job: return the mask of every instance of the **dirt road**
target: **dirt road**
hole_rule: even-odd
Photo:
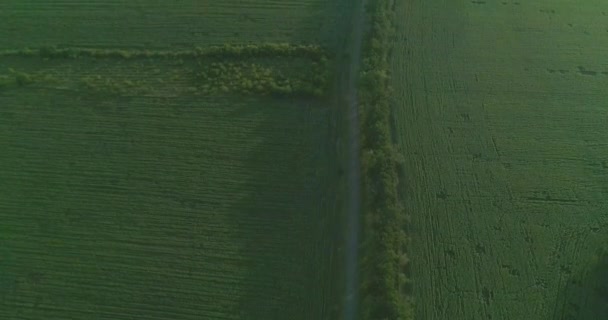
[[[353,11],[351,40],[349,48],[350,58],[345,93],[347,94],[349,125],[348,136],[348,152],[349,156],[348,171],[348,207],[346,253],[346,287],[344,309],[343,315],[345,320],[356,320],[358,299],[358,258],[359,236],[361,215],[360,184],[359,131],[359,115],[357,95],[357,82],[361,58],[364,16],[364,11],[366,0],[360,0],[357,8]]]

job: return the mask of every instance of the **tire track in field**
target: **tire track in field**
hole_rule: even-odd
[[[580,108],[580,118],[567,115],[581,98],[577,95],[568,103],[569,92],[594,91],[601,78],[582,74],[572,77],[556,71],[571,62],[565,58],[571,48],[589,48],[579,59],[593,61],[595,47],[573,33],[570,38],[562,38],[555,24],[538,25],[535,11],[508,3],[480,5],[448,0],[439,2],[411,1],[399,4],[397,24],[400,42],[393,58],[397,125],[402,152],[407,152],[405,171],[411,174],[402,180],[410,182],[401,192],[408,197],[404,204],[408,212],[420,213],[412,216],[415,229],[412,252],[416,257],[413,267],[414,290],[418,303],[415,313],[421,319],[561,319],[555,308],[578,310],[587,302],[580,297],[580,285],[569,280],[572,273],[578,280],[591,263],[586,261],[599,237],[592,235],[586,240],[581,234],[588,234],[590,217],[602,215],[599,205],[589,205],[604,193],[598,183],[600,155],[595,148],[603,130],[582,131],[595,124],[593,118],[597,118],[596,97],[588,98],[589,110]],[[534,70],[513,71],[513,65],[526,65],[531,53],[552,57],[560,50],[566,53],[553,61],[549,59]],[[543,29],[548,38],[516,31],[509,33],[502,23],[503,19],[511,24]],[[510,119],[527,118],[547,118],[549,113],[557,126],[528,126]],[[500,38],[506,32],[511,40],[502,47],[494,45],[486,49],[487,39]],[[586,14],[561,18],[582,21],[594,16]],[[579,88],[569,89],[569,82],[588,81]],[[554,42],[569,44],[555,48]],[[540,106],[532,111],[529,106]]]
[[[345,320],[353,320],[357,318],[358,300],[358,279],[357,275],[359,234],[361,213],[360,190],[360,162],[359,153],[360,145],[359,141],[360,131],[356,80],[358,75],[361,58],[364,17],[364,10],[367,0],[360,0],[357,8],[353,11],[351,35],[351,40],[349,48],[350,56],[350,63],[348,67],[345,93],[347,98],[349,122],[348,137],[349,144],[348,149],[349,160],[348,167],[348,183],[349,187],[348,198],[346,255],[346,298],[343,315]]]

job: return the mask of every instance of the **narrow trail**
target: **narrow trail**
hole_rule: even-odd
[[[348,127],[348,154],[349,158],[348,169],[348,187],[347,238],[345,251],[346,261],[346,281],[345,290],[346,300],[344,304],[344,320],[353,320],[357,319],[358,299],[358,259],[359,237],[361,215],[360,186],[361,181],[360,154],[360,132],[359,115],[357,93],[357,82],[361,60],[364,16],[366,0],[360,0],[353,12],[350,43],[349,48],[350,57],[346,87],[344,92],[347,96],[349,122]]]

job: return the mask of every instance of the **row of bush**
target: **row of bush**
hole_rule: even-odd
[[[128,79],[115,79],[107,77],[102,77],[98,75],[87,75],[76,82],[80,89],[85,89],[93,92],[102,93],[108,93],[116,95],[125,95],[131,93],[131,94],[136,90],[140,90],[145,86],[140,82],[136,82],[132,80]]]
[[[194,82],[184,82],[184,84],[194,85],[193,90],[204,95],[235,93],[247,95],[270,95],[284,97],[313,97],[322,98],[327,94],[329,85],[329,66],[325,63],[308,63],[305,71],[293,70],[289,67],[283,67],[271,64],[265,65],[254,63],[236,62],[214,62],[199,64],[198,70],[193,70],[196,77],[192,78],[185,73],[180,76],[175,74],[173,80],[194,80]],[[64,84],[75,83],[82,89],[121,95],[130,93],[154,90],[148,82],[111,77],[89,74],[80,80],[67,78],[60,81],[51,75],[42,73],[28,73],[9,69],[9,74],[0,75],[0,89],[20,87],[36,83],[45,85],[62,82]],[[157,78],[157,83],[162,85],[164,78]]]
[[[37,82],[41,82],[47,80],[51,80],[49,76],[46,76],[38,74],[32,74],[15,70],[9,67],[9,74],[5,75],[0,75],[0,89],[12,87],[21,87],[29,85]]]
[[[197,78],[201,89],[206,94],[237,92],[241,94],[253,94],[283,96],[304,96],[322,97],[327,93],[329,81],[328,67],[326,63],[313,63],[306,72],[296,74],[290,70],[281,70],[272,66],[265,66],[254,63],[250,64],[242,62],[236,63],[213,62],[202,66]]]
[[[73,59],[81,57],[104,58],[138,59],[145,58],[174,59],[200,58],[204,57],[229,58],[293,57],[309,58],[316,61],[327,57],[326,51],[322,47],[315,45],[296,45],[284,43],[265,43],[261,44],[239,45],[228,44],[217,46],[212,46],[203,48],[199,47],[187,50],[140,50],[80,48],[61,48],[53,46],[49,46],[36,49],[24,48],[26,49],[10,50],[0,51],[0,56],[14,56],[50,58],[56,58]]]
[[[405,213],[398,196],[398,167],[403,160],[394,147],[391,135],[391,117],[390,54],[393,30],[393,0],[370,0],[367,11],[371,25],[365,44],[360,78],[359,91],[361,122],[361,155],[364,222],[361,261],[361,312],[363,320],[374,319],[412,319],[412,306],[410,301],[403,293],[403,289],[410,280],[405,277],[408,260],[405,254],[407,239],[405,232]]]
[[[5,50],[0,52],[0,56],[11,56],[38,57],[46,59],[75,59],[83,57],[130,59],[146,58],[183,60],[188,59],[198,60],[198,65],[203,66],[198,74],[199,88],[206,94],[237,92],[243,94],[255,94],[285,96],[304,96],[323,97],[327,92],[329,84],[329,63],[328,56],[322,47],[315,45],[295,45],[283,43],[265,43],[252,45],[236,45],[228,44],[188,50],[168,51],[135,50],[45,47],[37,49]],[[304,59],[309,66],[300,72],[290,72],[289,77],[282,75],[273,68],[255,68],[256,64],[249,64],[248,68],[242,60],[249,58],[271,60],[278,57],[297,59]],[[90,89],[99,88],[116,93],[122,93],[127,89],[119,83],[84,81],[82,87]],[[30,80],[19,76],[19,83],[25,83]]]
[[[229,59],[216,59],[207,57],[199,59],[190,71],[196,75],[194,84],[198,92],[207,95],[221,93],[232,93],[261,95],[312,97],[322,98],[327,94],[329,86],[329,60],[323,57],[317,61],[311,61],[304,59],[290,60],[288,64],[277,63],[271,59],[261,59],[255,62],[249,62],[245,59],[240,61],[233,62]],[[150,90],[141,85],[132,85],[127,81],[109,78],[100,78],[100,76],[90,75],[80,80],[80,88],[90,90],[115,94],[125,94],[135,90]],[[44,83],[48,76],[43,77],[39,74],[28,74],[10,69],[11,74],[0,78],[0,88],[22,86],[36,82]]]

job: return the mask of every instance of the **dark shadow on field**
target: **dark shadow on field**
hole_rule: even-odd
[[[304,24],[318,26],[318,36],[315,40],[329,51],[335,64],[332,74],[334,78],[332,93],[327,99],[293,98],[272,99],[279,103],[281,108],[293,108],[294,112],[305,110],[326,109],[322,116],[324,121],[322,127],[315,128],[299,122],[291,124],[303,130],[309,130],[305,136],[309,143],[316,143],[309,150],[315,153],[318,178],[309,180],[297,165],[298,151],[291,155],[283,155],[287,159],[292,156],[293,167],[288,171],[299,177],[292,182],[301,190],[291,194],[286,190],[278,191],[293,198],[291,205],[296,209],[299,204],[311,210],[284,210],[268,211],[252,208],[254,212],[266,219],[280,221],[293,221],[294,216],[302,224],[282,229],[280,223],[267,233],[251,235],[253,239],[247,245],[247,251],[254,250],[262,243],[272,243],[278,239],[284,239],[285,256],[257,260],[258,264],[253,264],[247,276],[266,284],[264,288],[254,286],[241,297],[241,319],[300,319],[331,320],[340,318],[344,295],[344,258],[342,249],[346,240],[344,208],[346,204],[343,183],[346,178],[346,169],[341,148],[347,146],[345,124],[347,120],[344,91],[341,84],[348,80],[343,78],[343,72],[348,66],[344,51],[347,46],[346,35],[349,31],[350,4],[347,0],[317,2],[310,5],[308,11],[315,14],[302,14],[312,19]],[[287,138],[283,137],[267,137],[252,156],[251,162],[269,152],[273,145]],[[259,190],[255,198],[243,199],[242,204],[253,203],[269,203],[276,195],[272,190]],[[302,35],[295,34],[291,42],[297,44],[307,38],[304,31]],[[261,137],[267,128],[276,125],[269,121],[259,127]],[[251,176],[252,181],[269,178],[265,175]],[[254,111],[243,107],[239,112],[246,114]],[[319,14],[325,17],[321,23],[316,18]],[[271,172],[281,170],[275,167]]]
[[[252,282],[240,294],[239,319],[331,319],[331,269],[337,262],[334,256],[336,245],[340,240],[334,230],[336,226],[334,181],[337,173],[330,148],[334,146],[326,141],[330,135],[329,106],[327,102],[311,99],[302,100],[286,98],[269,99],[268,103],[279,112],[287,112],[294,115],[287,117],[292,123],[278,123],[276,117],[269,117],[260,123],[252,138],[263,139],[250,154],[247,162],[264,170],[251,170],[251,175],[242,184],[250,185],[253,192],[233,205],[243,213],[242,219],[231,221],[234,228],[248,232],[246,226],[248,220],[269,222],[259,228],[260,232],[246,234],[247,240],[243,245],[243,256],[250,255],[245,279]],[[248,103],[233,114],[247,115],[255,112],[255,104]],[[284,128],[283,134],[268,135],[272,132],[279,133],[278,127]],[[267,110],[269,116],[274,110]]]
[[[66,263],[70,272],[59,272],[43,264],[30,263],[31,255],[9,261],[10,251],[0,250],[0,289],[0,297],[11,301],[0,301],[0,316],[4,309],[50,315],[44,305],[55,304],[55,310],[80,311],[80,296],[98,303],[97,315],[117,319],[155,318],[182,319],[208,318],[278,320],[336,319],[330,312],[332,268],[341,261],[333,256],[341,236],[333,229],[337,224],[334,181],[337,175],[332,158],[330,103],[325,101],[239,97],[214,97],[210,105],[196,96],[174,98],[125,100],[113,97],[52,94],[39,104],[34,91],[18,99],[20,108],[31,113],[20,113],[17,124],[24,127],[19,134],[23,143],[49,143],[33,150],[49,159],[47,167],[65,176],[60,188],[49,188],[47,201],[35,205],[31,212],[44,212],[48,206],[56,213],[41,221],[23,245],[37,246],[36,239],[47,239],[40,246],[51,250],[47,257]],[[78,258],[55,238],[82,235],[69,249],[79,253]],[[62,288],[48,284],[55,279],[85,285]],[[45,131],[41,124],[53,123],[53,128],[74,124],[70,130]],[[117,190],[123,190],[126,201],[106,201]],[[79,195],[68,201],[51,201],[71,192]],[[147,243],[134,249],[128,242],[137,239]],[[123,316],[108,315],[117,307],[122,307]],[[7,221],[18,216],[19,211],[7,212]],[[126,236],[130,239],[124,243],[111,241]],[[38,272],[43,272],[42,280],[34,281]],[[28,129],[37,130],[32,136],[26,135]],[[15,287],[15,279],[21,281],[22,287]],[[102,279],[112,286],[99,285]],[[25,162],[39,167],[38,162]],[[120,251],[130,255],[116,255]]]
[[[321,100],[312,98],[274,98],[286,107],[309,110],[317,108],[328,108],[324,114],[325,122],[321,132],[310,132],[308,139],[319,144],[314,148],[320,161],[314,161],[322,167],[315,168],[321,175],[318,180],[300,184],[301,192],[293,197],[294,205],[301,201],[307,201],[310,208],[318,208],[318,212],[299,211],[301,221],[308,221],[299,228],[276,230],[284,239],[297,239],[290,247],[289,252],[296,259],[292,261],[270,261],[265,265],[261,264],[253,267],[249,276],[256,279],[263,279],[276,295],[269,298],[254,288],[242,297],[241,310],[256,310],[248,314],[242,314],[242,319],[340,319],[344,301],[344,245],[346,241],[346,191],[345,186],[347,165],[344,158],[347,145],[346,137],[347,111],[346,99],[343,85],[348,80],[343,76],[349,67],[347,47],[352,5],[348,0],[312,2],[306,10],[315,14],[302,14],[312,18],[302,25],[315,25],[319,29],[315,41],[328,50],[334,65],[331,73],[333,81],[330,96]],[[253,251],[258,242],[271,242],[275,235],[269,234],[254,235],[258,240],[248,243]],[[290,219],[279,212],[259,212],[271,219]],[[272,199],[273,193],[261,189],[256,200],[265,202],[264,198]],[[291,43],[298,44],[307,38],[305,31],[300,34],[294,33]],[[258,150],[258,155],[265,154],[265,145],[272,146],[276,139],[268,139]],[[272,298],[286,299],[276,306]],[[285,273],[289,275],[292,281],[284,282]],[[304,169],[293,166],[293,174]],[[323,15],[321,23],[314,18]],[[253,179],[266,179],[261,176]],[[246,113],[252,110],[241,110]],[[274,269],[268,265],[278,267]]]
[[[578,275],[574,275],[569,281],[563,293],[564,297],[556,313],[555,320],[591,320],[608,319],[608,251],[604,250],[593,259],[586,272]]]

